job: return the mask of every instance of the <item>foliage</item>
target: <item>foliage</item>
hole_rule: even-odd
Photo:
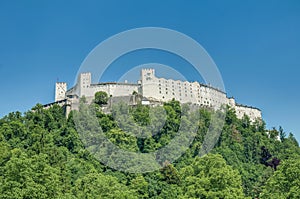
[[[86,104],[86,100],[81,100],[80,108],[87,111],[78,117],[78,111],[72,111],[66,119],[63,109],[56,105],[48,109],[43,109],[42,105],[38,104],[26,113],[14,112],[0,119],[0,198],[132,198],[264,198],[300,198],[299,192],[300,186],[300,172],[299,168],[300,150],[298,143],[293,134],[286,135],[282,127],[267,130],[263,121],[259,120],[251,123],[247,116],[241,119],[237,118],[234,111],[227,106],[225,121],[220,137],[217,141],[214,149],[207,155],[199,157],[207,139],[211,141],[207,135],[208,130],[217,130],[222,118],[220,112],[206,109],[194,111],[187,105],[182,105],[174,100],[157,107],[144,106],[140,104],[136,106],[129,106],[123,103],[115,105],[110,113],[104,113],[100,107],[108,101],[104,93],[99,93],[92,105]],[[165,154],[158,154],[156,158],[161,164],[161,169],[153,172],[141,174],[126,173],[114,170],[99,162],[85,147],[93,147],[102,142],[100,133],[122,150],[140,153],[147,153],[157,151],[170,143],[177,136],[179,131],[183,134],[180,142],[186,142],[189,136],[195,136],[189,147],[181,157],[174,162],[163,161]],[[90,127],[84,140],[79,129]],[[195,132],[191,130],[196,124],[197,128]],[[212,123],[212,118],[217,118],[216,123]],[[173,151],[182,150],[175,147]],[[93,115],[97,119],[91,119]]]
[[[97,92],[95,93],[95,97],[94,102],[99,105],[103,105],[108,103],[108,100],[109,98],[107,93],[102,91]]]
[[[241,177],[238,171],[227,165],[225,160],[223,159],[221,155],[208,155],[202,158],[197,157],[192,164],[186,167],[181,170],[181,175],[183,179],[183,190],[185,194],[186,198],[244,198]]]
[[[261,198],[272,198],[276,199],[287,198],[300,198],[300,194],[299,190],[300,186],[300,169],[299,165],[300,163],[300,159],[292,159],[284,161],[280,166],[279,166],[277,171],[268,179],[264,188],[261,195]]]

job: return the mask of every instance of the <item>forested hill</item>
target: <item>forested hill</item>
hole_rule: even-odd
[[[174,163],[164,162],[162,168],[156,171],[141,174],[121,172],[110,168],[100,163],[84,146],[76,130],[73,118],[77,113],[72,111],[68,118],[65,117],[63,109],[57,105],[46,110],[40,105],[36,105],[32,110],[23,114],[19,112],[11,113],[0,120],[0,199],[35,198],[157,198],[263,198],[269,199],[300,198],[300,147],[292,134],[286,135],[282,128],[267,131],[264,122],[260,121],[250,123],[249,118],[245,117],[241,120],[237,119],[233,110],[228,109],[221,135],[214,149],[208,154],[202,157],[198,155],[208,128],[213,110],[202,109],[198,112],[200,116],[199,127],[195,138],[187,151]],[[111,114],[104,114],[97,103],[85,106],[92,106],[96,111],[97,119],[107,137],[120,148],[139,153],[147,153],[158,149],[169,143],[178,129],[185,108],[176,101],[171,101],[164,104],[164,109],[167,115],[167,120],[153,137],[137,138],[123,131],[119,123],[114,120],[114,115],[124,110],[131,114],[133,119],[142,126],[149,124],[150,108],[146,106],[126,107],[122,104],[116,106]],[[281,141],[277,140],[279,135]]]

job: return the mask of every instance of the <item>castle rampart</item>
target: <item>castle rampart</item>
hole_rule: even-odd
[[[134,84],[130,83],[110,82],[91,84],[91,73],[81,73],[78,78],[77,83],[73,88],[67,90],[67,83],[56,83],[55,101],[60,101],[66,99],[71,99],[71,103],[76,104],[79,98],[85,96],[88,102],[92,101],[96,92],[100,91],[104,91],[110,96],[115,97],[130,96],[135,92],[150,100],[155,101],[166,102],[173,99],[177,100],[182,103],[191,103],[203,107],[208,107],[217,110],[224,105],[228,105],[234,109],[238,118],[242,118],[244,115],[248,115],[251,121],[261,118],[261,112],[258,108],[237,104],[233,98],[228,98],[225,92],[211,86],[200,83],[161,78],[155,76],[155,69],[142,69],[138,83]]]

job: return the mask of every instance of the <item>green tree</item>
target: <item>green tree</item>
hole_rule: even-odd
[[[173,165],[166,161],[160,171],[163,177],[163,181],[164,179],[167,183],[172,184],[180,184],[180,178],[179,174],[177,170]]]
[[[140,199],[141,198],[149,198],[148,183],[144,178],[143,176],[139,176],[135,178],[131,181],[130,186],[130,188],[136,192]]]
[[[278,169],[274,174],[274,175],[269,178],[265,186],[261,195],[261,198],[283,199],[294,198],[300,198],[300,166],[299,168],[300,163],[300,159],[296,159],[292,159],[284,161],[278,168]]]
[[[282,141],[286,138],[286,134],[281,126],[279,128],[279,132],[280,140]]]
[[[80,178],[75,182],[75,186],[73,192],[74,192],[76,197],[79,198],[84,199],[105,198],[111,199],[118,198],[130,199],[139,198],[135,195],[135,191],[130,190],[125,186],[119,183],[116,178],[96,173],[90,173],[81,178]]]
[[[12,155],[11,159],[7,162],[3,168],[2,173],[3,178],[0,178],[0,182],[1,186],[0,191],[0,198],[10,198],[14,199],[19,198],[27,198],[31,199],[38,198],[57,198],[62,197],[62,192],[60,179],[59,174],[59,170],[50,166],[47,162],[47,156],[43,154],[37,155],[30,158],[23,152],[19,149],[12,150]]]
[[[97,92],[95,93],[95,97],[94,102],[99,105],[102,106],[100,105],[104,105],[108,103],[108,100],[109,98],[107,93],[102,91]]]
[[[243,193],[241,177],[238,172],[238,171],[227,165],[225,160],[219,155],[212,155],[206,155],[204,158],[196,157],[192,165],[187,166],[180,171],[182,179],[183,186],[183,190],[185,197],[190,198],[245,198]]]
[[[120,129],[113,129],[106,133],[109,140],[113,143],[120,147],[121,149],[125,149],[131,151],[138,151],[137,140],[136,138],[130,135],[129,135],[125,132],[124,132]]]

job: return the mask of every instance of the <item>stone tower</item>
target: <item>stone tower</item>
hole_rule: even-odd
[[[141,80],[145,82],[151,80],[155,77],[155,70],[153,69],[142,69],[141,72]]]
[[[78,78],[77,80],[77,84],[79,88],[79,94],[78,92],[79,97],[82,97],[83,95],[87,95],[87,90],[88,92],[91,82],[91,73],[81,73]]]
[[[155,70],[153,69],[142,69],[141,72],[140,76],[141,80],[141,93],[143,97],[150,98],[156,98],[158,97],[157,88],[158,86],[157,79],[155,76]]]
[[[66,96],[67,87],[67,83],[63,82],[56,82],[55,95],[55,102],[62,100],[64,100]]]

